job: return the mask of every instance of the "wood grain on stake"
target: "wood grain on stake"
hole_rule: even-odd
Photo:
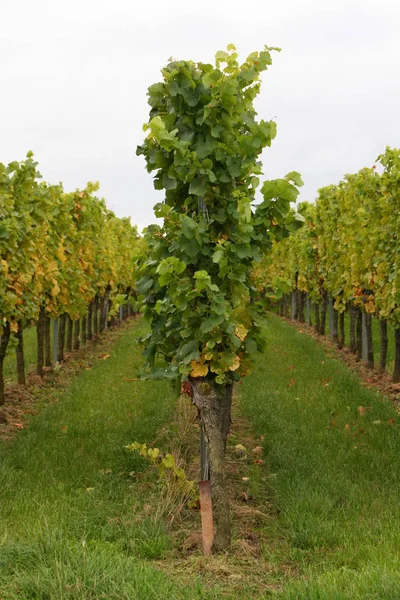
[[[211,556],[211,552],[214,536],[211,491],[210,480],[199,482],[200,494],[201,517],[202,527],[203,547],[205,556]]]

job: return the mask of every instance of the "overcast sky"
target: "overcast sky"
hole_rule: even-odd
[[[147,86],[161,79],[160,70],[170,57],[211,62],[216,51],[234,42],[243,61],[251,51],[263,49],[264,44],[281,47],[283,52],[274,56],[274,64],[263,76],[263,87],[256,105],[260,118],[277,120],[279,134],[271,147],[262,154],[265,178],[281,177],[291,170],[299,170],[305,182],[300,199],[314,200],[318,187],[337,182],[343,174],[373,165],[376,157],[388,145],[400,147],[400,0],[394,0],[245,0],[205,0],[198,2],[183,0],[34,0],[0,0],[0,163],[23,159],[28,150],[34,151],[45,180],[54,183],[62,181],[67,191],[84,186],[87,181],[100,180],[101,193],[118,216],[129,216],[141,228],[154,221],[152,207],[164,194],[153,189],[152,178],[145,169],[143,157],[137,157],[134,151],[143,138],[142,124],[148,119]]]

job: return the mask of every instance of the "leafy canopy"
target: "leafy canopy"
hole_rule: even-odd
[[[23,162],[14,161],[8,165],[0,164],[0,335],[4,325],[8,323],[12,332],[18,332],[19,323],[37,318],[41,307],[45,308],[47,315],[56,318],[65,312],[75,319],[86,313],[88,305],[96,295],[102,295],[108,287],[113,293],[124,292],[134,285],[134,255],[140,248],[141,242],[136,228],[125,218],[118,218],[106,208],[105,201],[96,197],[98,183],[88,183],[84,189],[68,193],[64,192],[62,184],[50,185],[42,181],[33,153],[29,152]]]
[[[253,203],[263,170],[259,157],[264,147],[269,146],[277,133],[275,121],[258,121],[253,102],[260,91],[260,74],[271,65],[271,47],[252,54],[240,65],[235,47],[229,44],[227,51],[217,51],[215,65],[185,61],[172,61],[162,70],[163,80],[149,87],[150,118],[144,129],[148,135],[136,153],[145,157],[148,172],[155,172],[154,183],[156,189],[165,190],[165,200],[155,206],[155,216],[163,218],[163,226],[152,225],[147,230],[148,257],[141,267],[142,275],[137,285],[143,304],[143,311],[152,324],[152,329],[146,340],[146,354],[150,376],[164,376],[172,378],[211,377],[221,384],[246,375],[250,367],[249,356],[262,346],[261,317],[250,275],[252,263],[259,260],[275,238],[282,239],[288,231],[297,227],[299,217],[289,207],[296,199],[302,182],[299,173],[291,172],[285,178],[264,182],[261,188],[263,200],[258,206]]]
[[[281,242],[274,244],[272,251],[265,260],[261,269],[257,269],[257,283],[260,289],[281,288],[279,279],[286,283],[287,291],[296,289],[308,293],[315,302],[319,302],[323,289],[335,299],[335,308],[342,313],[349,304],[360,307],[367,313],[376,314],[390,322],[397,328],[400,320],[400,149],[387,147],[384,153],[376,158],[381,167],[378,172],[375,165],[371,168],[364,168],[353,174],[347,174],[337,185],[330,185],[320,189],[315,204],[299,208],[306,218],[306,226]]]

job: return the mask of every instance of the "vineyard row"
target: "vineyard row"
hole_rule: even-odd
[[[395,351],[393,379],[400,382],[400,150],[387,148],[377,159],[378,167],[365,168],[355,174],[346,175],[339,184],[321,188],[315,204],[301,203],[298,210],[306,219],[303,227],[282,241],[275,243],[272,252],[255,268],[255,277],[259,289],[268,292],[279,290],[285,296],[281,301],[280,311],[287,314],[292,300],[287,294],[295,293],[297,317],[304,321],[304,307],[307,298],[313,303],[317,330],[324,333],[329,302],[332,298],[332,328],[334,339],[343,346],[345,312],[349,311],[350,329],[350,349],[361,359],[362,333],[364,328],[367,362],[372,367],[374,362],[373,354],[372,315],[379,319],[380,331],[380,369],[386,370],[388,342],[388,325],[394,329]]]
[[[46,325],[52,319],[59,319],[60,332],[73,321],[78,325],[81,319],[93,322],[92,312],[97,315],[98,307],[112,304],[115,310],[125,301],[133,288],[134,280],[134,263],[142,247],[142,240],[128,218],[119,218],[107,208],[104,200],[95,196],[99,184],[88,183],[84,189],[66,193],[61,184],[51,185],[43,182],[32,153],[28,153],[25,161],[0,165],[0,404],[4,403],[3,364],[10,338],[16,336],[18,347],[23,348],[23,329],[34,321],[38,324],[38,375],[42,372]],[[24,361],[21,357],[19,380],[24,381]]]

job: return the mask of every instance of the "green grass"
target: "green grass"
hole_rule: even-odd
[[[327,355],[313,339],[275,317],[270,317],[267,351],[258,359],[258,368],[242,385],[241,408],[254,425],[256,432],[265,436],[264,447],[270,491],[279,510],[280,542],[266,549],[272,562],[287,561],[299,575],[297,579],[289,581],[277,595],[281,599],[339,600],[378,599],[387,600],[400,598],[400,512],[399,495],[400,473],[400,447],[399,420],[393,406],[374,392],[363,388],[345,365]],[[367,407],[366,415],[360,416],[359,406]],[[396,426],[387,422],[395,417]]]
[[[273,507],[269,518],[255,527],[262,527],[264,563],[246,556],[238,566],[247,574],[242,583],[215,570],[211,587],[202,582],[190,561],[182,579],[174,574],[175,552],[170,532],[162,520],[151,512],[145,517],[144,504],[157,504],[157,487],[149,485],[143,460],[123,447],[136,439],[150,445],[160,442],[163,426],[173,418],[174,395],[167,383],[126,381],[136,377],[140,355],[137,340],[142,331],[141,323],[125,331],[111,349],[109,359],[96,361],[91,370],[80,371],[66,392],[54,394],[52,404],[43,405],[26,429],[19,432],[13,442],[0,447],[0,600],[96,600],[100,598],[130,600],[256,599],[303,600],[398,600],[400,596],[400,506],[399,502],[400,454],[399,418],[391,404],[372,391],[362,387],[346,365],[325,353],[315,340],[274,316],[269,319],[267,351],[258,357],[258,368],[240,385],[240,409],[254,426],[254,436],[264,435],[264,466],[249,464],[247,488],[257,507],[262,499]],[[238,443],[242,432],[234,426]],[[360,415],[359,406],[366,407],[365,415]],[[155,567],[164,562],[165,572]],[[265,577],[259,572],[267,564]]]
[[[134,382],[124,380],[136,376],[140,354],[136,338],[141,334],[140,326],[129,329],[118,341],[111,351],[109,359],[98,361],[91,370],[81,372],[58,401],[44,407],[25,430],[19,432],[13,443],[0,448],[0,600],[61,600],[106,599],[211,598],[215,596],[203,594],[199,586],[190,590],[180,589],[147,562],[165,557],[171,550],[171,541],[163,523],[150,516],[144,520],[140,509],[147,499],[140,485],[140,473],[144,467],[143,460],[123,448],[134,440],[150,443],[163,423],[173,417],[174,397],[168,384],[157,382]]]

